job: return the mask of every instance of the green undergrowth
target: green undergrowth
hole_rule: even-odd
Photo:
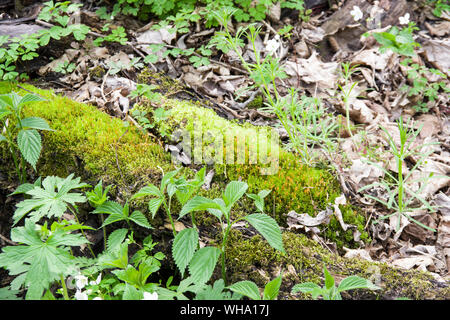
[[[361,300],[368,299],[394,299],[400,297],[414,299],[448,299],[450,295],[450,286],[432,289],[434,280],[430,273],[414,270],[404,270],[395,268],[385,263],[371,262],[356,258],[343,258],[328,251],[315,242],[304,235],[287,232],[283,232],[283,242],[286,253],[282,254],[269,246],[259,235],[249,238],[244,237],[241,233],[236,231],[231,233],[227,254],[231,282],[247,279],[253,281],[261,287],[281,271],[283,272],[283,292],[290,292],[289,288],[298,283],[313,282],[321,286],[324,282],[322,271],[324,263],[338,282],[347,276],[356,275],[370,280],[384,289],[380,291],[358,290],[352,291],[344,298]],[[294,296],[290,295],[283,298],[294,299],[312,299],[307,295],[299,294]]]
[[[37,166],[37,174],[42,176],[53,175],[64,177],[73,172],[85,179],[101,179],[105,182],[123,186],[130,186],[141,180],[156,181],[155,177],[159,177],[161,173],[159,166],[166,170],[170,168],[170,158],[164,151],[162,147],[151,140],[134,127],[116,118],[112,117],[92,106],[76,102],[62,96],[58,96],[47,90],[41,90],[31,85],[21,84],[21,87],[45,97],[46,101],[28,105],[24,110],[25,116],[38,116],[47,120],[54,132],[47,132],[43,134],[43,150]],[[11,91],[9,83],[1,82],[0,87],[0,94]],[[8,163],[9,157],[4,145],[0,145],[3,162]],[[13,90],[23,95],[27,92],[19,88]],[[9,171],[10,176],[15,173]]]
[[[55,132],[43,133],[43,152],[33,177],[51,175],[66,176],[71,173],[81,176],[84,181],[94,183],[101,179],[107,184],[136,190],[149,182],[159,185],[162,170],[166,172],[174,168],[170,158],[161,146],[137,129],[100,111],[95,107],[75,102],[67,98],[57,96],[50,91],[38,89],[30,85],[21,84],[22,87],[45,97],[47,101],[29,105],[25,110],[26,116],[38,116],[46,119]],[[430,274],[414,271],[402,271],[384,265],[353,259],[344,259],[323,249],[319,244],[303,235],[291,232],[283,232],[283,243],[287,254],[281,254],[273,249],[257,234],[251,237],[233,229],[227,248],[227,267],[230,283],[242,280],[253,280],[261,287],[282,268],[284,273],[282,290],[288,298],[294,298],[287,293],[294,284],[307,281],[321,282],[323,264],[336,275],[359,275],[368,279],[379,274],[384,296],[419,298],[448,298],[448,288],[434,289]],[[266,202],[266,212],[281,221],[289,209],[312,214],[322,209],[340,195],[339,185],[328,171],[303,166],[296,161],[294,155],[280,149],[279,171],[275,174],[262,176],[259,172],[258,166],[244,165],[229,166],[215,165],[216,174],[209,190],[201,190],[200,194],[210,198],[219,197],[230,179],[247,179],[250,193],[266,188],[273,190]],[[217,125],[223,121],[210,111],[204,110],[184,102],[171,101],[165,105],[173,110],[172,123],[181,127],[189,122],[188,115],[194,112],[205,117],[205,124]],[[0,166],[2,174],[9,173],[9,180],[14,180],[14,172],[4,145],[0,145]],[[220,241],[211,227],[216,220],[210,215],[204,214],[200,228],[202,233],[206,232],[212,241]],[[252,212],[254,208],[252,201],[242,198],[232,215],[238,216]],[[346,224],[362,217],[349,206],[341,207]],[[11,91],[8,83],[0,83],[0,94]],[[343,230],[332,222],[324,232]],[[191,178],[194,174],[194,170],[186,167],[182,172]],[[336,239],[348,246],[347,239],[339,235]],[[223,125],[241,126],[237,123],[226,122]],[[20,94],[26,93],[18,87],[13,89]],[[369,298],[379,298],[368,291]],[[159,221],[163,214],[157,214]],[[357,222],[362,225],[363,220]]]
[[[283,226],[287,226],[287,213],[292,210],[300,214],[305,213],[314,216],[321,211],[334,204],[335,199],[341,195],[340,185],[332,173],[324,169],[309,167],[301,163],[296,155],[283,149],[278,143],[278,135],[273,139],[274,132],[264,127],[258,127],[250,124],[227,120],[219,116],[211,109],[203,107],[199,102],[193,103],[188,101],[166,100],[162,106],[171,112],[166,124],[177,138],[172,144],[179,142],[185,144],[186,137],[183,133],[188,132],[190,141],[191,160],[200,163],[207,163],[209,158],[214,159],[213,164],[215,171],[215,181],[223,182],[233,180],[239,180],[246,181],[249,186],[249,192],[254,193],[264,189],[273,190],[265,200],[265,210]],[[353,236],[353,228],[344,231],[336,218],[332,217],[329,225],[324,228],[324,236],[329,240],[337,243],[338,247],[354,247],[358,245]],[[366,217],[351,205],[340,206],[344,222],[354,226],[361,233],[360,240],[369,241],[369,235],[364,229]],[[150,114],[156,105],[143,103],[136,107]],[[261,163],[259,154],[262,143],[268,149],[267,158]],[[241,162],[238,162],[239,154],[238,150],[239,146],[243,146],[241,154]],[[216,159],[216,152],[208,152],[213,149],[222,150]],[[250,154],[257,154],[250,164]],[[232,162],[226,161],[231,153]],[[232,141],[229,145],[226,141]],[[229,153],[231,147],[233,151]]]

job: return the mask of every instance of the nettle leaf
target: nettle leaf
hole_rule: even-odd
[[[163,199],[161,198],[154,198],[149,200],[148,205],[149,210],[152,214],[152,217],[153,219],[159,209],[162,203],[163,203]]]
[[[43,119],[39,117],[28,117],[20,120],[20,125],[18,123],[17,127],[19,128],[20,126],[24,128],[29,129],[27,128],[41,130],[53,131],[49,126],[46,120]]]
[[[193,257],[189,265],[189,271],[194,283],[198,284],[205,283],[210,279],[214,270],[216,266],[217,261],[221,253],[220,249],[213,247],[203,247],[196,252]]]
[[[109,236],[107,242],[107,250],[112,252],[119,248],[120,244],[122,244],[125,239],[128,232],[128,229],[122,228],[123,229],[118,229],[113,231]]]
[[[150,224],[147,219],[143,213],[137,210],[130,215],[129,220],[133,221],[133,222],[142,227],[149,228],[147,229],[152,229],[151,225]]]
[[[356,289],[366,289],[377,290],[381,289],[381,288],[373,284],[371,281],[358,276],[349,276],[341,281],[338,287],[339,292]]]
[[[34,129],[28,130],[21,130],[18,135],[17,140],[18,146],[21,153],[25,160],[36,170],[36,165],[40,155],[42,147],[41,137],[38,131]]]
[[[73,273],[73,260],[75,259],[70,253],[68,246],[79,246],[88,242],[85,238],[78,234],[71,234],[67,233],[63,230],[57,230],[50,235],[47,239],[42,239],[39,229],[35,228],[36,224],[29,219],[25,221],[25,226],[14,228],[11,232],[11,239],[21,245],[15,246],[5,247],[0,255],[0,267],[4,267],[8,269],[11,275],[19,275],[19,282],[14,285],[23,285],[28,288],[26,299],[39,299],[43,293],[54,281],[59,280],[61,275],[65,276]]]
[[[184,272],[189,263],[193,257],[195,252],[198,247],[198,242],[199,236],[198,231],[194,228],[187,228],[180,231],[175,237],[172,248],[172,253],[174,260],[182,275],[184,277]]]
[[[245,193],[247,191],[248,187],[247,183],[239,181],[231,181],[226,187],[223,197],[223,199],[225,203],[228,208],[231,208],[235,202],[241,198]]]
[[[333,277],[331,275],[325,266],[324,265],[323,272],[324,270],[325,280],[325,287],[326,289],[330,289],[334,287],[335,285],[335,281]]]
[[[282,281],[282,275],[279,276],[268,283],[266,285],[264,289],[263,298],[263,300],[274,300],[277,298]]]
[[[298,292],[307,293],[308,293],[312,295],[313,299],[316,299],[320,294],[321,296],[324,290],[321,287],[316,284],[312,282],[307,282],[305,283],[297,284],[292,288],[291,293],[294,294]]]
[[[140,197],[149,196],[153,196],[158,198],[162,198],[163,196],[163,195],[159,189],[155,185],[151,184],[139,190],[131,199],[140,198]]]
[[[261,298],[258,287],[257,286],[254,282],[250,281],[240,281],[228,287],[232,291],[248,297],[253,300],[261,300]]]
[[[179,214],[179,218],[177,219],[180,219],[185,215],[191,212],[196,211],[202,211],[210,209],[224,210],[223,206],[222,206],[213,200],[200,196],[195,196],[195,197],[188,201],[183,207]]]
[[[284,253],[284,249],[282,240],[282,236],[280,228],[275,220],[269,216],[265,214],[256,213],[258,214],[254,214],[248,215],[243,218],[251,224],[268,242],[272,247]]]
[[[14,225],[23,217],[30,212],[34,222],[45,216],[50,218],[53,217],[60,218],[66,211],[69,205],[86,202],[88,200],[80,193],[68,193],[73,189],[85,187],[90,185],[80,182],[80,178],[73,179],[73,173],[65,179],[53,176],[46,177],[42,183],[42,187],[36,186],[25,193],[33,197],[31,199],[27,199],[17,204],[17,208],[13,215]]]

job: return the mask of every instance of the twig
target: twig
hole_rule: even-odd
[[[15,242],[11,240],[10,240],[4,236],[0,234],[0,239],[1,239],[6,242],[12,245],[17,245],[19,244]]]

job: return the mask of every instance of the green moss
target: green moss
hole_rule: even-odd
[[[399,297],[407,297],[411,299],[450,299],[450,287],[433,287],[434,280],[430,273],[413,270],[403,270],[392,267],[385,263],[370,262],[356,258],[343,258],[324,249],[317,243],[303,235],[287,232],[283,233],[283,241],[286,252],[285,254],[278,252],[269,246],[267,242],[258,235],[248,239],[235,230],[230,236],[226,252],[230,283],[249,279],[256,282],[259,287],[263,287],[268,280],[260,275],[267,274],[272,279],[283,269],[283,278],[282,291],[289,292],[296,283],[313,282],[320,286],[324,286],[323,271],[324,264],[338,283],[347,276],[356,275],[372,281],[383,289],[379,291],[361,290],[355,290],[344,293],[344,297],[348,299],[393,299]],[[287,295],[289,299],[310,298],[306,295]]]
[[[155,177],[160,177],[159,166],[167,170],[171,167],[170,156],[165,153],[162,147],[152,141],[133,127],[118,119],[111,117],[92,106],[75,102],[67,98],[54,95],[51,91],[41,90],[29,85],[21,86],[48,99],[47,101],[31,104],[24,108],[24,116],[38,116],[47,120],[55,132],[42,132],[43,138],[43,150],[37,167],[39,175],[53,175],[66,176],[74,171],[85,179],[95,177],[109,183],[128,185],[133,185],[140,180],[156,181]],[[0,93],[10,92],[8,83],[0,83]],[[21,89],[18,94],[26,94]]]

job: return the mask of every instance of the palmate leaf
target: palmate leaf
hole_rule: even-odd
[[[59,279],[61,275],[65,276],[73,272],[73,263],[74,257],[70,254],[68,246],[79,246],[88,242],[85,238],[78,234],[71,234],[67,233],[63,230],[56,230],[45,240],[41,239],[41,235],[35,227],[35,223],[29,219],[25,221],[25,226],[14,228],[11,232],[11,239],[21,245],[5,247],[0,255],[0,267],[5,267],[13,275],[19,275],[19,281],[14,285],[23,285],[28,288],[26,299],[39,299],[42,295],[43,291],[49,287],[51,283]]]
[[[17,143],[20,151],[24,159],[36,170],[36,165],[40,155],[42,147],[41,137],[38,131],[34,129],[30,129],[26,130],[20,130],[17,139]]]
[[[257,213],[258,214],[254,214],[248,215],[243,218],[251,224],[268,242],[272,247],[284,253],[284,250],[281,231],[277,223],[274,219],[269,216],[265,214],[261,214]]]
[[[86,202],[86,198],[80,193],[68,193],[73,189],[85,187],[89,185],[80,182],[80,178],[73,179],[73,173],[65,179],[53,176],[46,177],[42,183],[42,187],[36,186],[32,189],[26,192],[26,194],[31,196],[31,199],[27,199],[17,204],[17,208],[13,215],[14,225],[23,217],[30,212],[34,222],[45,216],[50,218],[55,217],[59,218],[64,214],[67,209],[68,205],[74,205],[77,203],[81,203]]]
[[[193,257],[189,265],[189,271],[191,275],[192,279],[195,284],[199,284],[206,283],[211,277],[214,270],[216,266],[217,261],[221,253],[220,249],[213,247],[203,247],[196,252]]]
[[[183,277],[186,268],[194,255],[194,254],[198,247],[198,242],[199,234],[195,228],[186,228],[179,232],[175,237],[172,248],[172,254],[175,262],[180,271]]]

